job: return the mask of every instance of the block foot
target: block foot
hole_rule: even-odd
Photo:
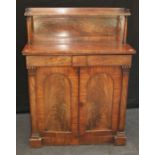
[[[114,144],[117,145],[125,145],[126,143],[127,138],[126,137],[124,132],[118,132],[114,138]]]
[[[32,148],[40,148],[42,145],[42,138],[39,136],[31,136],[29,139],[29,143]]]

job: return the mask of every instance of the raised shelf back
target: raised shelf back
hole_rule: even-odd
[[[75,42],[92,42],[90,43],[96,42],[111,41],[116,42],[121,44],[126,42],[126,38],[127,24],[126,16],[130,15],[130,11],[120,8],[64,8],[30,8],[24,13],[27,17],[28,31],[28,37],[29,43],[34,44],[39,44],[45,42],[62,44],[66,43]]]

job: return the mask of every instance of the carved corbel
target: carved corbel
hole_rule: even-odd
[[[31,76],[36,74],[36,67],[34,66],[27,66],[29,76],[30,74]]]
[[[129,65],[122,65],[122,69],[123,73],[129,73],[131,66]]]

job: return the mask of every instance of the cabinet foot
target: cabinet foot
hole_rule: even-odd
[[[39,136],[31,136],[29,139],[29,143],[32,148],[40,148],[42,145],[42,138]]]
[[[118,132],[114,138],[114,144],[117,145],[125,145],[126,143],[126,139],[127,139],[124,132]]]

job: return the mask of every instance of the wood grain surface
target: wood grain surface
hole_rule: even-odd
[[[80,106],[81,104],[80,111],[80,132],[82,135],[85,134],[89,134],[91,135],[92,133],[96,134],[101,133],[101,135],[108,131],[116,131],[118,126],[117,121],[118,121],[119,105],[121,90],[121,68],[119,67],[92,67],[88,68],[82,68],[80,71]]]
[[[54,44],[52,45],[48,43],[43,44],[30,45],[26,45],[23,50],[23,55],[36,55],[40,56],[47,55],[104,55],[102,54],[109,55],[120,55],[120,54],[124,55],[129,54],[127,55],[135,54],[135,51],[130,45],[126,44],[122,45],[118,44],[115,42],[105,42],[91,43],[93,42],[84,43],[80,42],[80,43],[60,44]]]
[[[114,143],[118,145],[123,145],[126,143],[125,128],[125,119],[127,99],[129,71],[132,63],[132,56],[136,51],[126,42],[127,32],[127,17],[130,13],[129,10],[121,8],[27,8],[25,14],[27,17],[27,23],[28,41],[22,52],[26,57],[26,63],[28,71],[29,83],[29,90],[31,113],[31,129],[30,145],[33,147],[39,147],[43,145],[62,145]]]
[[[46,15],[53,16],[72,15],[70,16],[74,15],[76,16],[81,15],[86,16],[86,15],[90,16],[97,15],[97,16],[102,15],[107,15],[112,16],[123,15],[127,16],[130,15],[130,11],[128,9],[120,8],[92,8],[86,7],[88,8],[27,8],[25,11],[25,16],[37,16],[35,15],[41,16],[43,15],[44,16]]]

